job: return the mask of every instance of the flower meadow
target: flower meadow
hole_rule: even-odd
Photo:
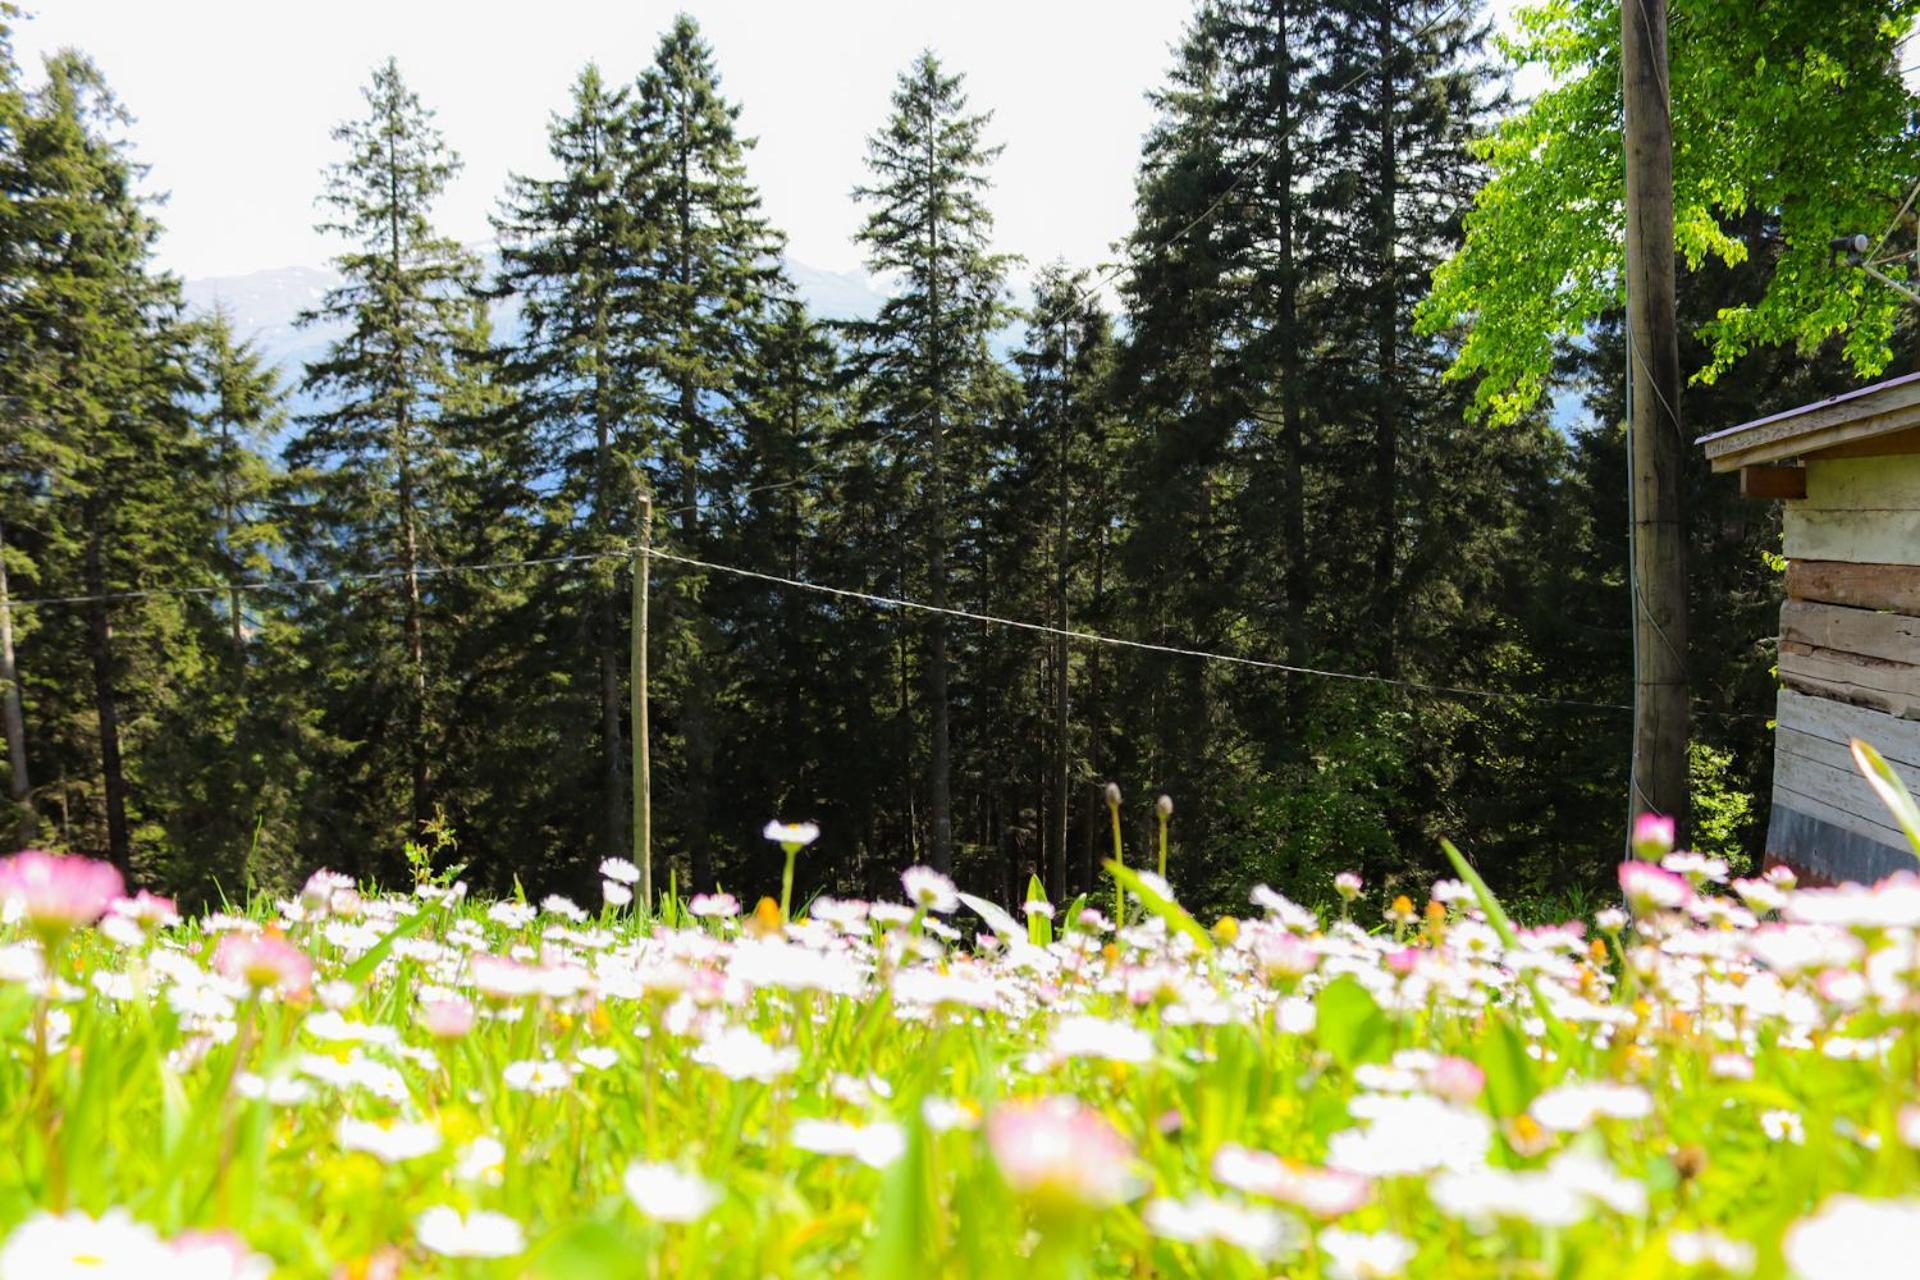
[[[716,893],[636,911],[631,865],[608,861],[604,903],[481,901],[442,881],[387,895],[320,871],[295,898],[187,921],[98,862],[27,851],[1,862],[0,1277],[776,1276],[1804,1277],[1908,1275],[1920,1264],[1920,876],[1867,887],[1797,888],[1785,874],[1732,881],[1718,860],[1672,851],[1653,822],[1619,875],[1628,910],[1565,926],[1515,929],[1463,859],[1427,900],[1366,912],[1358,878],[1342,876],[1326,917],[1261,886],[1242,917],[1195,921],[1163,878],[1112,865],[1118,899],[1002,910],[914,867],[894,903],[816,899],[793,913]],[[814,832],[770,827],[792,858]]]

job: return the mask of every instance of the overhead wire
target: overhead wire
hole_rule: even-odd
[[[166,587],[92,594],[12,599],[14,609],[123,602],[170,597],[205,597],[289,589],[307,589],[399,581],[413,574],[421,578],[578,564],[613,559],[628,561],[636,556],[883,608],[942,615],[959,620],[1136,651],[1222,663],[1285,674],[1399,688],[1437,696],[1546,705],[1613,713],[1632,712],[1632,704],[1555,697],[1524,692],[1430,683],[1132,639],[837,586],[688,556],[656,547],[633,546],[612,550],[545,557],[376,571],[364,573],[247,581],[227,584]]]

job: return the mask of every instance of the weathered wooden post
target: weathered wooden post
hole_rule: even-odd
[[[1675,305],[1675,259],[1666,0],[1626,0],[1622,5],[1622,56],[1625,159],[1628,383],[1632,574],[1635,681],[1631,813],[1656,812],[1676,818],[1684,836],[1688,817],[1687,540],[1682,512],[1686,446],[1679,419],[1680,380]]]
[[[652,496],[644,470],[636,467],[635,474],[639,503],[638,534],[632,559],[632,596],[630,710],[632,733],[633,850],[640,874],[640,894],[648,910],[654,909],[651,848],[650,762],[648,715],[648,603],[651,548]]]

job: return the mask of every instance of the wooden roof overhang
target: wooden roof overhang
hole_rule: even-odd
[[[1920,373],[1913,373],[1697,438],[1715,473],[1762,467],[1813,458],[1872,456],[1920,452]],[[1757,494],[1753,496],[1783,496],[1787,494]]]

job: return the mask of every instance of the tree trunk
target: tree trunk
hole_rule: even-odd
[[[908,637],[904,629],[896,629],[894,649],[898,679],[897,684],[894,739],[899,758],[902,811],[906,818],[905,844],[909,858],[918,862],[918,837],[915,776],[912,747],[913,735],[911,704],[911,671]]]
[[[117,712],[117,684],[113,648],[113,632],[106,601],[95,598],[88,606],[90,645],[108,837],[108,859],[125,875],[131,876],[130,833],[127,812],[128,785],[125,777]],[[106,584],[102,561],[102,536],[96,513],[89,513],[84,576],[88,595],[98,597],[106,593]]]
[[[1394,584],[1397,541],[1398,369],[1397,365],[1398,291],[1395,276],[1396,237],[1397,153],[1393,59],[1395,51],[1391,0],[1382,0],[1377,8],[1376,49],[1380,64],[1377,95],[1378,197],[1375,227],[1379,242],[1375,341],[1379,383],[1376,389],[1376,434],[1374,456],[1374,501],[1377,540],[1372,575],[1374,622],[1381,674],[1392,675],[1395,668],[1396,595]]]
[[[1678,820],[1684,841],[1688,812],[1687,568],[1683,500],[1687,447],[1679,417],[1680,376],[1677,348],[1672,183],[1672,134],[1667,93],[1667,0],[1635,0],[1622,6],[1626,214],[1628,385],[1632,568],[1635,651],[1635,720],[1631,812],[1661,812]]]
[[[10,772],[9,793],[17,810],[18,824],[14,840],[14,848],[25,848],[33,843],[37,827],[28,762],[23,704],[15,659],[9,588],[6,570],[4,527],[0,525],[0,724],[7,742]]]
[[[931,397],[929,500],[930,509],[929,564],[932,603],[938,611],[949,607],[946,554],[947,530],[944,419],[944,381],[940,329],[939,221],[936,215],[928,221],[928,345]],[[943,613],[934,613],[930,619],[929,692],[931,719],[930,802],[932,823],[930,865],[943,873],[952,871],[951,773],[947,618]],[[930,183],[938,163],[931,113],[927,121],[926,156]],[[929,191],[929,209],[937,208],[938,193]]]
[[[1304,479],[1305,455],[1298,306],[1298,272],[1296,268],[1292,74],[1293,61],[1287,22],[1287,4],[1277,5],[1278,39],[1284,55],[1276,66],[1280,137],[1275,147],[1277,170],[1274,195],[1280,234],[1280,299],[1282,436],[1284,479],[1282,530],[1286,549],[1283,570],[1288,659],[1298,665],[1308,656],[1307,605],[1312,592],[1311,563],[1306,545]],[[1303,678],[1288,678],[1285,701],[1290,747],[1302,742],[1307,688]]]
[[[631,830],[628,811],[628,755],[622,733],[621,644],[618,574],[609,575],[596,610],[602,746],[604,847],[608,858],[628,855]],[[606,347],[606,303],[597,302],[594,320],[594,371],[591,390],[595,431],[595,464],[592,520],[597,532],[593,544],[596,553],[611,550],[611,534],[608,527],[615,498],[611,454],[612,438],[605,391]]]
[[[1094,781],[1085,794],[1087,798],[1079,891],[1092,894],[1096,886],[1099,861],[1097,842],[1103,800],[1098,791],[1105,765],[1101,719],[1102,695],[1102,646],[1093,645],[1089,654],[1087,689],[1083,717],[1088,729],[1089,762]],[[1104,480],[1095,498],[1099,532],[1094,545],[1093,580],[1089,609],[1096,626],[1103,615],[1104,590],[1109,526]]]
[[[716,753],[712,706],[712,682],[706,656],[715,648],[709,642],[699,571],[689,569],[689,589],[681,596],[690,612],[687,692],[682,714],[686,747],[686,838],[690,854],[691,892],[707,892],[713,887],[712,857],[710,847],[712,773]],[[698,386],[692,376],[684,373],[678,380],[676,414],[682,465],[680,501],[684,552],[693,556],[700,556],[699,479],[700,449]],[[687,132],[689,104],[681,103],[679,110],[677,217],[677,270],[681,287],[679,333],[682,360],[687,359],[693,344],[691,142]]]
[[[427,683],[424,650],[423,608],[419,574],[420,558],[412,467],[406,452],[402,453],[399,488],[402,544],[405,569],[405,640],[409,655],[411,690],[408,730],[411,777],[410,805],[411,837],[417,836],[429,820],[429,772],[427,742]]]
[[[409,839],[419,836],[429,819],[429,770],[427,741],[427,683],[424,652],[423,610],[420,583],[420,551],[411,438],[411,390],[398,335],[395,335],[391,386],[396,396],[393,445],[398,469],[398,500],[404,574],[404,637],[410,664],[411,697],[408,712],[408,746],[410,766]],[[389,132],[387,150],[389,258],[393,281],[402,278],[403,240],[400,228],[399,164]]]
[[[641,902],[649,912],[655,905],[652,847],[649,666],[648,653],[650,641],[648,619],[652,541],[652,497],[644,472],[637,470],[639,543],[632,565],[631,705],[633,748],[631,764],[633,808],[633,854],[640,872],[639,889]]]

